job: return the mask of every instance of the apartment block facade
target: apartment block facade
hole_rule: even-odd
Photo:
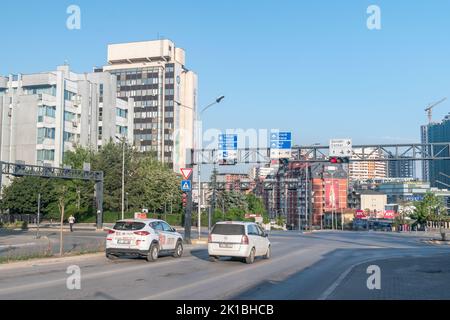
[[[116,77],[118,97],[125,100],[133,100],[134,116],[134,143],[142,152],[154,152],[158,159],[171,167],[177,172],[184,167],[189,156],[188,149],[194,148],[195,117],[197,110],[197,75],[185,67],[185,50],[178,48],[169,40],[150,41],[114,44],[108,46],[108,65],[95,71],[108,72]]]
[[[355,161],[350,163],[349,167],[350,173],[349,177],[353,181],[358,180],[381,179],[387,177],[387,166],[386,162],[378,161]],[[364,155],[370,159],[379,159],[382,155],[376,150],[372,148],[365,148],[364,150],[360,149],[354,149],[354,158],[356,159],[360,156]]]
[[[68,65],[58,67],[55,71],[41,73],[12,75],[0,78],[0,157],[2,161],[15,163],[21,161],[27,164],[59,166],[63,164],[65,152],[72,150],[78,145],[89,147],[96,150],[103,144],[119,135],[132,142],[133,122],[133,111],[131,102],[127,102],[116,98],[116,79],[108,73],[89,73],[79,74],[72,72]]]

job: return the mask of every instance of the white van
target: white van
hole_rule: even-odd
[[[209,237],[208,246],[208,250],[210,261],[214,262],[221,257],[236,257],[245,259],[246,263],[251,264],[254,262],[255,258],[261,256],[266,259],[271,258],[271,244],[268,238],[268,234],[258,225],[256,223],[246,222],[220,222],[214,226]]]

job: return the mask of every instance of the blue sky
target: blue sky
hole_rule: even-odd
[[[181,0],[163,1],[143,0],[113,1],[64,1],[42,0],[33,2],[9,1],[2,4],[2,46],[0,52],[0,74],[36,72],[50,70],[67,60],[76,72],[90,71],[93,66],[106,64],[106,44],[112,43],[155,39],[159,36],[169,38],[187,50],[187,67],[199,73],[200,85],[200,104],[205,105],[222,93],[227,97],[223,104],[209,111],[204,118],[206,128],[276,128],[293,131],[295,142],[299,144],[326,143],[332,137],[352,137],[355,143],[394,143],[419,141],[419,125],[426,122],[425,105],[450,95],[450,1],[389,1],[371,0],[325,1],[271,0],[245,1]],[[82,13],[82,29],[75,31],[66,30],[66,9],[71,4],[79,5]],[[380,5],[382,15],[382,30],[372,32],[366,28],[367,8],[370,4]],[[435,109],[434,119],[439,120],[449,111],[450,100]]]

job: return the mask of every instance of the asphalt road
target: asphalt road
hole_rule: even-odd
[[[271,260],[258,259],[252,266],[241,262],[224,259],[216,263],[208,262],[206,247],[188,247],[183,258],[163,257],[153,264],[141,259],[121,259],[117,261],[108,261],[101,255],[74,257],[63,260],[52,260],[45,262],[25,262],[17,264],[0,266],[0,299],[181,299],[185,300],[240,299],[359,299],[363,298],[384,299],[403,298],[404,290],[408,291],[406,298],[417,299],[435,298],[422,288],[427,285],[420,279],[421,271],[432,270],[427,275],[437,283],[450,283],[450,274],[447,269],[430,269],[429,265],[421,268],[421,264],[431,260],[435,264],[448,263],[449,246],[436,246],[422,243],[423,235],[388,233],[360,232],[319,232],[301,235],[295,232],[274,232],[271,236],[273,247]],[[380,263],[382,286],[380,291],[386,294],[371,295],[364,288],[368,276],[363,263]],[[67,266],[78,265],[81,271],[81,290],[68,290],[66,285],[67,277]],[[401,281],[395,283],[395,290],[389,289],[388,282],[396,281],[403,268],[410,267],[410,259],[414,259],[416,268],[409,268],[408,278],[417,277],[415,282],[402,289]],[[450,299],[447,292],[440,295],[441,299]]]

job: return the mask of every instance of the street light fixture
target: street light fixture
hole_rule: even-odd
[[[197,163],[197,173],[198,195],[198,238],[201,239],[201,200],[200,202],[201,194],[201,169],[200,158],[198,152],[197,153],[195,162]],[[215,101],[205,107],[199,113],[197,109],[196,116],[197,126],[199,126],[200,120],[202,115],[209,109],[217,104],[220,104],[225,98],[225,96],[219,96]],[[197,136],[195,140],[195,144],[200,143],[201,135],[198,127],[195,130]],[[185,105],[180,102],[175,101],[178,105],[189,109],[194,110],[193,108]],[[199,149],[200,146],[195,145],[193,149]]]
[[[197,153],[196,159],[197,167],[197,174],[198,196],[198,237],[200,240],[201,236],[201,203],[200,199],[201,191],[201,170],[200,157],[198,151]],[[220,96],[212,103],[207,106],[199,113],[197,111],[197,126],[199,126],[201,117],[208,109],[216,105],[216,104],[220,104],[225,98],[225,96]],[[196,132],[198,136],[196,140],[196,143],[200,144],[202,133],[199,132],[199,128],[197,128]],[[209,212],[210,216],[212,214],[211,209]],[[200,146],[197,146],[198,150]]]

